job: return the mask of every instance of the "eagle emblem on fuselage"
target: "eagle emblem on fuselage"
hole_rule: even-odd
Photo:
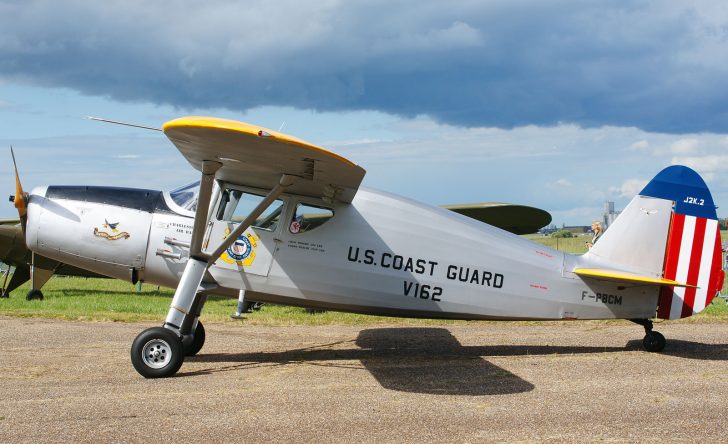
[[[106,218],[101,226],[101,229],[95,226],[93,233],[95,236],[104,238],[112,241],[122,239],[127,239],[131,236],[128,232],[122,232],[117,228],[120,222],[111,223],[110,224]]]

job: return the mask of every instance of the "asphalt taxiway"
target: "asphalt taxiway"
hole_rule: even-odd
[[[231,323],[206,325],[208,341],[199,356],[187,359],[177,377],[161,380],[145,380],[134,371],[129,360],[129,346],[136,335],[151,324],[80,322],[0,317],[0,442],[96,442],[101,441],[162,442],[207,441],[422,442],[540,441],[545,442],[621,441],[640,442],[718,442],[728,435],[728,323],[666,323],[655,326],[669,341],[661,355],[641,350],[642,328],[627,322],[599,323],[473,323],[465,325],[391,326],[380,327],[322,326],[265,327]]]

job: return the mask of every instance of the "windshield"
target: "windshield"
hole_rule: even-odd
[[[199,181],[183,186],[174,190],[169,193],[171,198],[176,204],[185,209],[192,212],[196,211],[199,192]]]

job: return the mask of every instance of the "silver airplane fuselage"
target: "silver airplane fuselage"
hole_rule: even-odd
[[[380,315],[454,319],[576,319],[651,318],[655,313],[659,288],[655,286],[624,286],[602,281],[584,281],[569,270],[597,265],[594,258],[564,253],[441,208],[425,205],[393,194],[362,188],[350,204],[328,203],[318,199],[286,194],[279,197],[280,213],[265,227],[249,227],[234,245],[206,271],[201,285],[208,293],[236,297],[241,289],[245,290],[250,300]],[[157,191],[98,187],[48,187],[35,188],[29,198],[26,241],[31,250],[56,260],[108,276],[133,281],[139,280],[173,288],[178,286],[187,261],[195,214],[177,205],[169,194]],[[215,216],[224,212],[223,190],[229,185],[218,184],[210,208],[211,217],[205,233],[204,248],[212,251],[234,228],[236,222]],[[319,227],[303,232],[294,226],[298,205],[327,209],[332,214]],[[266,191],[239,187],[241,191],[264,195]]]

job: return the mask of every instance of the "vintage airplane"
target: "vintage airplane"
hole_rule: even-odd
[[[204,117],[185,117],[164,123],[163,131],[201,176],[196,198],[183,202],[194,190],[178,190],[175,196],[144,190],[67,186],[40,187],[25,195],[17,179],[15,201],[24,226],[27,246],[39,255],[114,277],[177,287],[164,326],[143,330],[131,344],[131,362],[143,377],[167,377],[177,373],[186,356],[197,354],[205,342],[205,332],[199,317],[209,293],[237,297],[241,289],[253,300],[378,315],[448,319],[539,320],[588,319],[629,319],[645,327],[644,347],[650,351],[661,351],[666,339],[652,328],[651,318],[678,319],[700,312],[711,301],[723,282],[716,210],[709,190],[697,173],[684,166],[670,166],[659,173],[628,206],[586,255],[565,254],[448,210],[427,205],[381,191],[359,188],[365,172],[361,167],[332,152],[278,132],[235,121]]]

